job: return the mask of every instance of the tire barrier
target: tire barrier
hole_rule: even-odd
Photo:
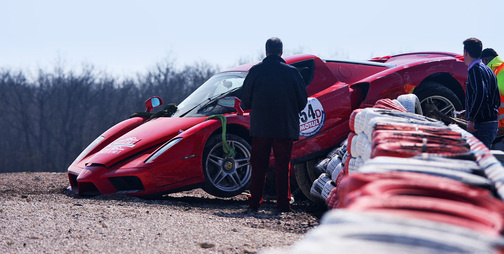
[[[410,119],[423,122],[433,123],[437,123],[443,125],[444,125],[442,122],[425,116],[409,112],[404,112],[396,110],[391,109],[369,108],[365,108],[359,113],[365,115],[365,119],[368,121],[375,117],[388,117],[406,119]]]
[[[412,119],[396,117],[390,117],[382,116],[380,117],[375,117],[369,120],[366,125],[363,126],[362,129],[368,137],[371,137],[372,133],[374,130],[376,125],[380,123],[388,123],[401,124],[405,124],[430,127],[432,128],[445,127],[444,123],[437,121],[424,121],[416,119]]]
[[[352,157],[348,162],[348,170],[344,172],[346,172],[350,174],[356,172],[364,163],[364,159],[361,157]]]
[[[344,166],[342,162],[341,162],[329,173],[328,174],[333,182],[336,182],[336,178],[338,177],[341,172],[344,172]]]
[[[376,123],[372,131],[385,130],[408,131],[420,131],[424,133],[430,134],[434,134],[439,136],[443,136],[457,138],[462,138],[462,134],[458,132],[454,131],[448,126],[434,127],[422,125],[411,124],[395,123],[390,123],[385,122],[381,123]]]
[[[470,148],[469,144],[462,137],[454,135],[454,136],[445,135],[441,136],[436,134],[421,132],[423,131],[406,131],[384,130],[374,130],[371,139],[372,142],[388,141],[397,142],[401,141],[420,142],[425,142],[437,144],[443,144],[453,146],[463,146],[467,148]],[[367,136],[364,137],[367,138]]]
[[[316,164],[315,169],[316,174],[321,175],[319,174],[325,173],[328,165],[331,162],[331,158],[328,157],[320,161]]]
[[[322,188],[321,195],[322,201],[326,201],[332,190],[333,189],[336,187],[336,183],[332,181],[326,182],[323,189]]]
[[[328,164],[326,165],[325,169],[325,173],[328,173],[326,174],[331,175],[334,170],[339,167],[341,167],[342,163],[343,163],[340,157],[339,156],[335,156],[332,158],[330,158],[330,160]]]
[[[325,201],[329,194],[332,189],[336,186],[328,174],[324,173],[322,173],[314,182],[310,191],[310,194],[314,197],[318,198],[321,201],[325,202]]]
[[[378,156],[410,157],[426,153],[428,154],[432,153],[447,156],[458,156],[463,155],[469,153],[470,149],[467,147],[428,143],[424,138],[424,142],[404,141],[389,141],[381,140],[381,142],[375,144],[371,152],[370,159]]]
[[[388,197],[362,197],[358,199],[350,205],[344,208],[350,211],[372,211],[399,216],[427,219],[465,227],[474,230],[491,235],[500,235],[502,228],[502,217],[498,214],[465,202],[459,202],[448,200],[442,200],[434,198],[419,196],[412,197],[400,196],[392,196]]]
[[[448,136],[441,136],[428,133],[424,133],[420,131],[404,131],[382,130],[375,130],[372,134],[372,140],[371,145],[372,147],[371,158],[378,156],[413,157],[412,156],[424,153],[431,153],[443,155],[457,155],[469,153],[470,147],[463,138],[455,138]]]
[[[396,195],[419,196],[438,198],[448,200],[459,201],[472,204],[496,212],[500,212],[504,211],[504,203],[496,198],[487,190],[474,186],[470,186],[455,180],[420,173],[404,172],[391,172],[386,174],[380,173],[354,174],[347,177],[340,183],[342,188],[341,192],[348,191],[352,192],[358,190],[356,194],[342,193],[345,198],[345,204],[351,204],[354,196],[360,197],[365,196],[384,197],[388,197]]]
[[[469,160],[455,159],[437,156],[430,154],[423,154],[421,155],[409,158],[395,157],[389,157],[383,156],[374,158],[366,162],[366,164],[361,168],[359,168],[359,172],[364,172],[368,168],[386,168],[407,169],[412,170],[417,169],[421,170],[434,169],[434,170],[443,169],[473,174],[485,177],[485,172],[476,161]]]
[[[423,111],[419,100],[417,96],[413,94],[406,94],[398,96],[397,101],[408,111],[406,112],[414,113],[419,115],[423,115]]]
[[[350,117],[349,126],[354,132],[358,134],[364,130],[366,126],[372,128],[373,125],[369,126],[372,119],[377,118],[382,118],[389,119],[389,122],[393,122],[415,124],[423,125],[440,126],[446,126],[443,122],[430,118],[412,113],[388,109],[372,108],[367,108],[360,110],[356,114],[352,113]],[[366,135],[370,136],[370,133],[366,132]],[[387,122],[386,120],[381,122]]]
[[[418,111],[419,102],[415,95],[405,95],[393,101],[387,99],[379,100],[373,108],[358,109],[353,111],[350,118],[349,124],[352,131],[348,136],[347,143],[347,153],[350,158],[334,164],[324,172],[330,175],[333,181],[337,177],[333,169],[335,165],[343,165],[343,173],[350,174],[354,172],[369,159],[374,157],[388,155],[394,155],[400,157],[410,157],[428,152],[440,154],[452,157],[456,156],[461,157],[469,154],[469,147],[460,133],[452,130],[442,122],[412,113]],[[410,103],[410,113],[403,111],[404,106],[399,107],[395,106],[401,101],[404,103]],[[485,186],[483,183],[476,182],[479,184]],[[326,205],[332,202],[326,201]],[[372,135],[376,135],[374,139]]]
[[[447,159],[447,162],[443,164],[437,163],[429,163],[429,161],[421,158],[408,158],[386,157],[377,157],[366,162],[362,167],[358,168],[358,172],[363,173],[378,173],[401,172],[406,172],[419,173],[447,178],[469,185],[479,187],[494,192],[495,190],[493,183],[487,178],[481,175],[482,170],[479,167],[476,162],[454,159]]]
[[[344,158],[347,151],[348,143],[348,139],[345,139],[340,145],[340,146],[332,150],[327,156],[329,158],[331,158],[335,156],[339,156],[340,158]]]
[[[360,117],[359,114],[363,109],[356,109],[354,110],[353,110],[349,118],[349,127],[350,131],[354,133],[356,132],[354,126],[355,126],[356,118]]]
[[[340,146],[332,150],[327,156],[321,160],[316,164],[315,169],[320,176],[313,182],[310,192],[311,197],[322,202],[326,202],[328,199],[328,197],[332,191],[336,187],[336,183],[342,180],[337,177],[344,174],[345,168],[345,162],[351,158],[347,152],[347,144],[349,144],[348,139],[343,141]]]
[[[411,112],[415,113],[414,109],[413,107],[413,111],[410,111],[406,108],[397,100],[395,101],[387,98],[385,99],[381,99],[377,101],[373,107],[376,108],[386,109],[390,109],[399,111],[404,112]]]
[[[319,162],[317,170],[325,174],[315,181],[312,187],[313,193],[320,199],[324,198],[329,210],[325,215],[320,226],[307,234],[303,241],[295,245],[288,253],[321,253],[333,248],[341,252],[381,252],[436,253],[442,252],[459,253],[504,253],[504,241],[502,235],[504,228],[504,167],[478,139],[457,125],[447,125],[440,121],[415,114],[419,112],[417,100],[413,94],[393,100],[380,100],[373,108],[357,109],[352,112],[349,122],[351,132],[344,146],[335,149],[323,160]],[[337,214],[344,219],[326,219],[327,214]],[[319,250],[314,246],[322,246]]]
[[[495,188],[498,197],[502,200],[504,200],[504,169],[501,163],[493,156],[488,148],[481,142],[470,133],[460,127],[456,125],[450,125],[450,128],[454,131],[460,132],[467,141],[471,148],[471,150],[474,154],[479,165],[481,166],[489,180],[491,181]]]
[[[463,227],[425,219],[405,217],[369,212],[349,211],[343,209],[339,210],[332,210],[324,214],[320,225],[306,234],[302,240],[283,250],[275,250],[270,253],[308,254],[315,253],[414,253],[500,253],[504,247],[504,241],[501,237],[485,234]]]
[[[357,141],[354,141],[354,137],[355,139],[357,135],[355,132],[350,132],[348,135],[346,141],[347,139],[347,151],[350,152],[351,152],[352,148],[352,143]]]
[[[344,168],[343,170],[345,174],[348,174],[349,173],[350,161],[353,159],[355,159],[347,152],[343,158],[342,161],[345,161],[343,162]]]
[[[370,157],[371,153],[371,144],[370,140],[367,135],[363,132],[362,132],[357,135],[353,136],[353,137],[349,143],[351,143],[350,149],[348,150],[351,156],[353,157],[357,157],[361,156],[363,158],[367,159]]]
[[[462,137],[465,138],[475,156],[476,156],[476,161],[480,162],[486,158],[490,157],[494,157],[491,153],[489,149],[480,141],[470,133],[465,130],[454,124],[449,125],[449,126],[451,130],[461,133]]]

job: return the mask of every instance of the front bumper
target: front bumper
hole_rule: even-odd
[[[111,194],[115,193],[126,194],[139,193],[145,191],[150,186],[155,186],[152,176],[147,168],[135,168],[114,170],[110,170],[102,165],[95,165],[83,168],[73,167],[69,168],[68,173],[71,191],[79,195],[86,195],[91,196],[103,194]]]

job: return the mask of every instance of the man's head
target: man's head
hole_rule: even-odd
[[[475,38],[468,38],[470,39],[466,39],[463,43],[464,47],[464,54],[465,64],[468,66],[475,60],[480,58],[481,56],[482,47],[482,43],[479,39]]]
[[[491,48],[487,48],[483,50],[481,54],[481,58],[485,65],[489,65],[487,64],[494,59],[494,58],[498,56],[497,52],[493,49]]]
[[[269,39],[268,39],[265,46],[266,48],[266,55],[276,55],[281,56],[283,52],[283,45],[282,41],[279,38],[273,37]]]

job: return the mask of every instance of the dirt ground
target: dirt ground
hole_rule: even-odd
[[[305,201],[299,201],[293,204],[294,213],[275,214],[274,201],[266,201],[258,213],[250,214],[244,213],[246,206],[246,194],[230,198],[218,198],[210,195],[200,189],[171,194],[160,200],[148,200],[122,195],[106,195],[91,197],[80,197],[67,190],[68,182],[66,173],[1,173],[0,180],[0,253],[89,253],[93,252],[108,253],[175,253],[253,253],[288,246],[300,240],[306,232],[318,225],[324,208]]]

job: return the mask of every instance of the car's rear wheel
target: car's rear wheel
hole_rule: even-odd
[[[218,134],[210,137],[205,146],[203,158],[203,166],[205,178],[205,184],[203,188],[206,192],[219,197],[228,197],[235,196],[246,190],[249,186],[252,169],[250,163],[251,147],[249,143],[239,136],[231,134],[226,134],[226,143],[234,150],[235,156],[231,157],[227,156],[223,148],[222,134]]]
[[[415,92],[419,99],[422,109],[424,115],[432,118],[439,119],[439,115],[435,112],[436,110],[448,116],[453,117],[455,111],[461,110],[463,107],[461,102],[454,92],[442,85],[438,83],[433,82],[429,82],[421,85]]]
[[[307,164],[307,162],[301,162],[303,163],[295,164],[294,167],[294,172],[297,185],[305,197],[306,197],[313,202],[318,203],[321,201],[317,198],[312,196],[310,192],[311,188],[313,184],[314,180],[311,180],[310,176],[311,175],[307,172],[314,169],[308,169]]]
[[[310,181],[314,181],[320,176],[320,172],[315,168],[320,160],[318,159],[313,159],[306,162],[306,168]]]

